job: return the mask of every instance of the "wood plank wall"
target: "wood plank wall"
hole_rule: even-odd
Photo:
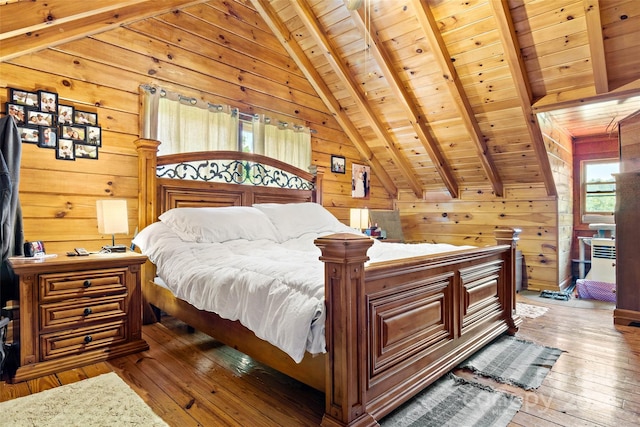
[[[348,207],[365,206],[387,209],[393,206],[389,196],[374,176],[371,180],[371,199],[364,201],[351,199],[351,174],[331,174],[329,167],[331,153],[346,157],[348,172],[353,162],[362,163],[358,152],[338,126],[308,82],[255,11],[241,2],[212,2],[208,4],[191,7],[180,13],[169,13],[28,55],[24,55],[0,64],[0,87],[58,92],[60,103],[96,113],[103,130],[103,143],[98,160],[78,159],[74,161],[56,160],[54,150],[23,144],[20,192],[26,240],[44,240],[49,253],[63,253],[77,246],[96,251],[111,238],[97,233],[95,200],[111,197],[128,199],[130,234],[116,236],[117,243],[129,244],[136,227],[138,183],[136,153],[133,143],[139,136],[139,85],[157,84],[185,95],[232,105],[247,113],[264,113],[281,120],[308,126],[316,131],[312,136],[314,165],[326,166],[324,204],[342,220],[348,222]],[[0,90],[0,101],[3,107],[9,91]]]
[[[549,114],[539,114],[538,119],[549,158],[557,192],[557,223],[556,227],[557,233],[556,249],[557,255],[557,282],[562,289],[571,284],[572,277],[571,266],[571,254],[574,221],[573,216],[573,138],[566,132],[555,126]]]
[[[59,102],[97,113],[103,130],[103,143],[98,160],[79,159],[75,161],[56,160],[53,151],[24,143],[20,190],[26,239],[45,240],[48,252],[62,253],[77,246],[96,251],[111,238],[97,232],[95,200],[108,197],[127,198],[129,208],[130,234],[116,236],[117,243],[128,244],[135,230],[137,214],[137,162],[133,143],[139,136],[139,85],[157,84],[185,95],[232,105],[247,113],[265,113],[279,119],[312,127],[313,163],[327,168],[323,204],[347,224],[350,206],[383,209],[399,208],[406,237],[410,240],[479,245],[494,244],[493,229],[502,226],[523,228],[519,248],[524,253],[527,285],[532,289],[558,289],[558,202],[547,195],[543,185],[505,185],[505,198],[494,198],[490,188],[461,188],[461,198],[455,201],[442,194],[429,195],[427,200],[416,199],[414,195],[402,193],[393,201],[373,175],[370,199],[351,199],[351,163],[364,163],[358,152],[256,12],[242,2],[210,2],[191,7],[179,13],[170,13],[0,63],[0,86],[34,90],[42,89],[59,93]],[[331,154],[344,156],[347,161],[347,174],[332,174],[329,169]],[[0,102],[6,102],[6,91],[0,91]]]

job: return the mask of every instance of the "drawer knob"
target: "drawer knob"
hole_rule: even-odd
[[[85,288],[89,288],[92,284],[90,280],[85,280],[83,284],[83,285]]]
[[[88,308],[85,308],[83,314],[84,312],[84,316],[88,316],[88,315],[92,314],[92,309],[90,307],[86,307]]]
[[[86,337],[85,335],[84,341],[85,343],[89,343],[93,340],[91,335],[87,335]]]

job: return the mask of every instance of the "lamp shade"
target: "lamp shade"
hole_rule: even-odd
[[[97,200],[97,213],[98,231],[102,234],[128,233],[128,217],[126,200],[122,199],[108,199],[106,200]]]
[[[350,227],[361,230],[365,229],[369,227],[369,213],[368,209],[351,208],[350,211]]]

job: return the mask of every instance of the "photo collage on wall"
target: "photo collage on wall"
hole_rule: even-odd
[[[78,109],[71,105],[60,104],[57,93],[43,90],[31,91],[9,88],[9,96],[6,105],[5,113],[14,119],[18,127],[22,142],[36,144],[40,147],[54,149],[56,159],[65,160],[76,160],[77,158],[98,159],[98,152],[102,144],[101,128],[98,123],[98,113]]]

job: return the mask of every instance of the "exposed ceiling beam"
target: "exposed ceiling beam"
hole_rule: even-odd
[[[398,192],[397,187],[383,166],[373,154],[353,123],[342,109],[339,103],[298,44],[291,38],[290,33],[272,8],[268,0],[250,0],[253,6],[272,31],[287,52],[305,76],[346,134],[380,181],[382,185],[389,194],[396,198]]]
[[[371,106],[364,96],[358,84],[354,82],[347,68],[339,58],[339,54],[333,48],[305,0],[292,2],[298,18],[309,32],[337,76],[378,138],[383,142],[386,149],[416,197],[422,198],[424,192],[421,185],[411,164],[394,143],[386,127],[380,120],[377,114],[372,110]]]
[[[599,0],[583,0],[585,12],[587,31],[593,71],[596,94],[607,93],[609,89],[604,43],[600,13]]]
[[[502,181],[490,156],[489,150],[462,84],[452,63],[447,49],[429,5],[421,0],[411,0],[417,17],[422,27],[434,56],[441,70],[444,79],[447,83],[450,91],[462,120],[470,136],[476,147],[480,161],[484,171],[492,186],[494,193],[499,197],[503,197],[503,186]]]
[[[19,27],[10,23],[4,23],[3,27],[7,29],[0,34],[0,63],[15,57],[65,43],[114,28],[125,24],[179,8],[202,3],[207,0],[165,0],[161,2],[153,0],[129,0],[124,2],[109,2],[101,7],[95,8],[91,2],[66,2],[67,9],[72,5],[77,5],[77,13],[70,12],[65,16],[57,18],[51,13],[45,15],[46,23],[28,25],[24,27]],[[6,15],[19,17],[23,16],[34,7],[35,2],[20,2],[1,6],[13,10],[2,9],[3,21]],[[50,4],[45,7],[54,10]],[[44,14],[44,9],[40,12]]]
[[[489,1],[497,24],[498,31],[510,71],[514,81],[517,94],[524,114],[527,127],[543,178],[548,196],[556,196],[557,192],[548,155],[540,127],[536,116],[531,106],[532,93],[528,82],[528,78],[520,52],[519,44],[508,6],[507,0]]]
[[[536,113],[580,106],[611,100],[623,100],[627,98],[640,95],[640,79],[639,79],[604,94],[596,94],[595,87],[590,87],[548,94],[537,101],[532,107]]]
[[[357,11],[350,11],[352,18],[360,30],[364,37],[369,36],[373,42],[369,47],[370,52],[375,59],[390,88],[399,102],[404,108],[413,127],[420,141],[430,157],[439,174],[450,194],[454,198],[459,198],[458,185],[444,157],[441,152],[437,143],[431,135],[427,126],[419,111],[397,73],[394,70],[390,59],[382,44],[377,36],[375,29],[367,26],[362,15],[362,10]]]

